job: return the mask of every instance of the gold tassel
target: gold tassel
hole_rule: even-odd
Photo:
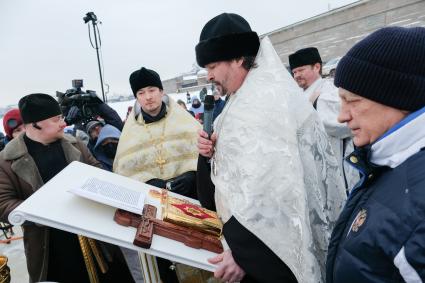
[[[105,274],[108,270],[108,266],[101,251],[97,245],[96,241],[90,238],[87,238],[89,244],[91,248],[91,250],[102,273]]]
[[[90,283],[99,283],[99,280],[95,265],[92,256],[89,243],[87,238],[83,236],[79,235],[78,236],[78,237],[83,256],[88,274],[89,276]]]

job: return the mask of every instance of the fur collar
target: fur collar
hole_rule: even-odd
[[[10,141],[4,149],[2,153],[5,160],[13,160],[18,159],[22,157],[26,154],[28,154],[28,151],[22,134],[15,138]],[[70,135],[66,134],[65,134],[63,139],[62,140],[62,144],[67,143],[76,144],[77,142],[76,138]]]
[[[18,137],[9,142],[1,154],[6,161],[11,161],[11,168],[14,173],[20,178],[26,182],[32,187],[34,191],[41,187],[44,184],[40,175],[37,167],[33,159],[29,154],[24,140],[23,135],[19,135]],[[66,158],[69,163],[75,160],[81,161],[81,152],[74,146],[77,142],[76,138],[72,136],[65,134],[61,142],[64,152]]]

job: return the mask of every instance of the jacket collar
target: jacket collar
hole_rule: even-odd
[[[144,111],[143,110],[141,107],[141,112],[144,120],[146,124],[150,124],[151,123],[156,122],[162,119],[166,116],[167,112],[166,110],[166,106],[164,102],[162,102],[160,111],[157,116],[152,116]]]
[[[33,159],[29,154],[24,140],[24,135],[22,134],[10,141],[7,145],[2,152],[2,154],[5,160],[12,161],[11,168],[14,173],[20,178],[26,182],[31,186],[34,191],[41,187],[44,184],[40,175],[37,167]],[[81,152],[76,148],[73,145],[77,143],[77,140],[72,136],[65,134],[63,139],[61,140],[61,144],[63,148],[65,156],[68,162],[81,159]]]
[[[19,158],[23,156],[28,153],[27,148],[24,141],[24,134],[22,134],[17,137],[11,140],[4,149],[3,152],[3,156],[5,160],[14,160]]]
[[[68,134],[64,134],[64,136],[61,140],[61,143],[67,162],[70,163],[73,161],[82,161],[82,152],[74,146],[77,144],[77,139],[73,136]]]
[[[28,154],[28,152],[24,139],[24,134],[22,134],[15,138],[10,141],[4,149],[3,152],[3,156],[5,160],[15,160],[20,158],[27,154]],[[66,134],[65,134],[63,139],[62,140],[62,144],[67,143],[76,144],[77,142],[76,138],[70,135]]]
[[[344,160],[359,171],[361,178],[357,185],[353,189],[352,191],[369,183],[382,172],[390,168],[395,168],[425,147],[425,129],[423,126],[425,122],[425,107],[410,114],[390,129],[376,141],[372,144],[357,149],[345,158]]]
[[[375,164],[381,166],[387,166],[391,168],[395,168],[401,164],[410,157],[418,152],[425,147],[425,129],[423,125],[425,124],[425,107],[417,111],[412,113],[395,125],[376,141],[371,147],[371,154],[370,161]]]
[[[357,188],[362,187],[370,182],[387,167],[379,166],[375,164],[370,161],[371,151],[371,145],[369,145],[364,147],[358,148],[353,152],[346,157],[345,156],[345,161],[359,171],[360,176],[360,180],[352,190],[353,192]]]

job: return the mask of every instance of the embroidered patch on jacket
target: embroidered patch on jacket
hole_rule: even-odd
[[[362,225],[363,225],[366,219],[367,215],[367,213],[366,209],[361,209],[357,215],[352,225],[351,231],[356,232],[357,232]]]

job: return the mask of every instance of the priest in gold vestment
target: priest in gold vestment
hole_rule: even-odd
[[[196,199],[196,172],[198,155],[197,150],[197,132],[201,126],[190,114],[179,106],[172,99],[168,99],[168,104],[163,101],[165,96],[160,77],[155,71],[143,67],[130,75],[130,84],[136,100],[135,105],[126,122],[120,138],[113,168],[114,172],[160,188],[166,188],[176,193]],[[175,272],[169,268],[172,263],[162,259],[157,259],[159,271],[162,282],[178,282]],[[156,265],[154,258],[140,253],[140,258],[144,266],[155,269]],[[143,277],[146,283],[159,281],[151,272],[144,272]],[[132,253],[134,258],[136,252],[126,251]]]

